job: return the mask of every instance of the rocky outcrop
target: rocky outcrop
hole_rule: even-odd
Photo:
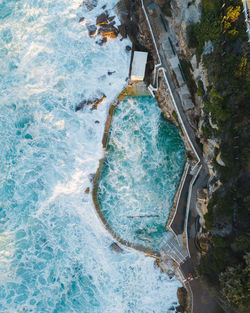
[[[103,24],[98,30],[98,35],[100,35],[104,38],[111,39],[113,39],[117,37],[119,33],[118,29],[113,25],[111,24]]]
[[[76,111],[78,111],[82,109],[87,105],[88,107],[88,105],[92,105],[91,110],[93,110],[97,109],[100,103],[105,99],[106,99],[106,95],[102,94],[101,97],[96,98],[92,100],[84,100],[76,107]]]
[[[105,43],[108,39],[113,39],[117,37],[119,33],[119,29],[114,26],[115,24],[115,16],[110,17],[107,11],[106,11],[96,17],[96,24],[87,24],[88,34],[89,32],[89,37],[92,38],[98,35],[102,37],[102,39],[97,41],[97,43],[101,45]],[[84,18],[82,18],[78,21],[80,22],[84,21]]]
[[[92,25],[87,25],[88,33],[90,38],[94,37],[96,35],[97,31],[97,27],[95,25],[91,24]]]
[[[90,192],[90,188],[88,186],[85,190],[85,194],[89,194]]]
[[[97,0],[85,0],[83,4],[86,8],[89,12],[90,11],[94,9],[97,5]]]
[[[159,106],[162,111],[165,118],[169,120],[174,124],[178,126],[178,122],[173,113],[174,109],[174,105],[173,104],[172,99],[168,91],[168,89],[166,85],[165,79],[163,79],[162,74],[159,74],[159,80],[158,91],[154,93],[157,100]]]
[[[200,219],[200,223],[201,227],[204,227],[205,223],[204,216],[207,212],[208,196],[208,190],[206,189],[198,189],[197,192],[197,197],[196,208],[198,215],[199,213]]]
[[[221,152],[219,152],[219,153],[216,157],[216,162],[221,166],[225,167],[225,163],[224,162],[221,158]]]
[[[186,312],[187,302],[187,292],[185,288],[183,287],[179,288],[178,287],[177,294],[179,305],[176,309],[176,312],[181,312],[179,313],[183,312],[182,313]]]
[[[119,253],[123,252],[123,250],[117,243],[113,242],[110,246],[111,250],[117,253]]]
[[[148,53],[147,65],[145,75],[145,81],[148,86],[151,81],[152,73],[154,66],[157,62],[157,56],[145,16],[141,6],[141,2],[138,0],[133,1],[127,0],[120,0],[116,6],[121,21],[121,25],[118,28],[121,36],[126,39],[127,35],[132,43],[133,50],[149,52]]]
[[[184,52],[185,55],[190,56],[191,52],[187,44],[188,39],[186,29],[189,24],[198,22],[201,16],[201,12],[200,5],[201,0],[178,0],[172,1],[168,0],[169,5],[171,14],[164,16],[168,22],[172,40],[174,44],[177,51],[181,53]],[[167,0],[156,0],[160,7],[164,9],[164,3]]]
[[[96,24],[97,26],[106,25],[114,20],[115,16],[111,16],[110,18],[107,12],[105,12],[101,14],[96,18]]]

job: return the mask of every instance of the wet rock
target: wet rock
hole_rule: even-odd
[[[108,17],[108,21],[109,23],[113,21],[115,18],[115,16],[110,16],[112,17]],[[113,22],[114,24],[115,22],[116,21]]]
[[[97,0],[88,0],[84,2],[84,4],[88,11],[90,11],[94,9],[97,5]]]
[[[88,178],[91,183],[93,183],[95,175],[95,173],[92,173],[88,175]]]
[[[107,38],[102,38],[98,40],[97,39],[96,44],[97,44],[101,46],[105,43],[107,42]]]
[[[176,311],[174,312],[180,313],[184,313],[184,310],[182,306],[180,305],[176,307]]]
[[[120,247],[117,243],[113,242],[110,246],[111,250],[116,251],[114,252],[119,253],[123,252],[123,249],[121,248]]]
[[[111,21],[114,26],[115,22],[116,21],[112,21],[115,19],[115,16],[111,16],[110,18],[107,12],[105,12],[103,13],[98,16],[97,15],[96,21],[96,25],[99,26],[106,24],[111,24]]]
[[[118,26],[119,33],[121,34],[122,38],[127,38],[127,28],[125,24],[122,24]]]
[[[105,99],[106,99],[106,95],[102,94],[100,98],[96,98],[92,100],[84,100],[76,107],[76,111],[78,111],[82,109],[87,105],[88,107],[88,105],[92,105],[91,111],[92,110],[93,110],[97,109],[98,105]]]
[[[112,25],[105,24],[101,26],[98,31],[98,34],[105,38],[113,39],[117,37],[119,33],[118,29]]]
[[[103,95],[100,99],[96,98],[92,103],[93,105],[91,109],[92,110],[93,110],[97,109],[99,105],[102,101],[106,99],[106,95],[103,94]]]
[[[108,24],[108,16],[107,12],[105,12],[103,13],[98,16],[97,15],[96,21],[96,25],[101,26],[99,25]]]
[[[117,71],[108,71],[108,74],[109,76],[116,72]]]
[[[97,27],[93,24],[91,25],[87,25],[87,27],[89,35],[90,38],[94,37],[96,35]]]
[[[176,311],[179,312],[185,312],[185,310],[187,306],[187,292],[185,288],[183,287],[179,288],[178,287],[177,294],[178,300],[180,305],[177,308],[176,306]]]
[[[85,19],[85,17],[81,17],[79,20],[79,23],[83,22]]]
[[[90,188],[88,186],[85,190],[85,194],[89,194],[90,192]]]
[[[126,48],[127,51],[131,51],[132,48],[131,47],[127,45]]]

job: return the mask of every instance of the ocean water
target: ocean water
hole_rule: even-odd
[[[164,119],[155,99],[148,96],[144,97],[128,98],[120,103],[115,111],[111,125],[110,134],[99,184],[98,195],[99,204],[108,223],[119,236],[131,243],[160,250],[166,230],[165,226],[173,203],[173,199],[179,183],[185,162],[185,148],[176,126]]]
[[[91,195],[85,193],[86,187],[92,189],[92,178],[98,167],[99,159],[103,156],[102,139],[108,107],[126,84],[130,59],[130,53],[125,50],[128,40],[110,40],[103,46],[96,44],[97,38],[88,38],[87,25],[95,23],[96,16],[103,12],[102,6],[107,5],[106,9],[113,15],[116,1],[92,1],[98,5],[89,12],[83,0],[2,0],[0,4],[0,187],[0,313],[32,312],[129,313],[165,313],[177,299],[176,292],[180,284],[176,279],[171,280],[154,265],[154,260],[136,251],[124,248],[124,253],[117,254],[108,247],[114,241],[104,228],[95,211]],[[81,101],[98,96],[103,93],[108,97],[93,112],[88,106],[76,113],[75,108]],[[78,22],[81,17],[86,18],[82,23]],[[115,72],[108,76],[108,71]]]

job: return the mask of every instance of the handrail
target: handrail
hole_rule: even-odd
[[[176,203],[176,208],[177,208],[179,203],[180,197],[184,184],[186,177],[190,167],[190,164],[186,162],[185,166],[182,180],[180,189],[179,190],[179,191]],[[175,212],[171,219],[170,224],[169,222],[168,228],[169,228],[173,231],[171,227],[171,226],[176,215],[176,209]]]
[[[156,51],[158,58],[158,59],[160,62],[161,64],[161,60],[159,52],[157,48],[157,46],[154,35],[153,34],[153,33],[149,19],[144,5],[143,0],[141,0],[142,7],[146,18],[148,23],[148,24],[152,37],[156,50]]]
[[[163,72],[164,77],[172,99],[181,127],[188,141],[190,146],[196,157],[197,161],[196,165],[194,166],[193,171],[198,167],[198,169],[192,179],[189,186],[188,197],[187,207],[185,221],[185,234],[187,239],[186,242],[189,257],[190,257],[189,244],[188,246],[187,228],[188,218],[192,193],[193,184],[197,177],[202,167],[201,159],[200,158],[189,136],[175,100],[173,93],[168,80],[165,72],[166,70],[165,68],[161,66],[162,67],[158,68],[157,74],[158,74],[161,69]],[[144,5],[143,0],[141,0],[142,8],[148,24],[149,28],[154,44],[157,55],[158,58],[162,66],[162,63],[158,49],[155,39],[155,38],[150,22]],[[191,296],[191,312],[193,312],[193,295],[192,290],[188,282],[187,283]],[[158,81],[156,82],[156,88],[151,85],[149,87],[150,92],[154,97],[153,91],[159,90],[158,89]],[[155,76],[158,80],[158,75],[156,75]],[[157,70],[156,68],[155,66],[155,70]]]
[[[175,107],[176,112],[178,116],[178,120],[180,121],[183,131],[184,131],[190,145],[198,161],[199,164],[200,160],[200,159],[198,154],[191,141],[189,136],[187,132],[184,124],[180,114],[177,106],[168,80],[166,76],[165,71],[166,69],[163,67],[161,67],[157,70],[163,70],[163,74],[169,89],[171,97]],[[154,44],[157,55],[161,65],[162,63],[161,58],[159,52],[155,39],[155,35],[154,34],[148,17],[144,4],[143,0],[141,0],[142,7],[147,21]]]
[[[194,176],[193,176],[191,181],[189,187],[188,197],[186,210],[185,223],[184,227],[185,231],[186,240],[187,244],[187,249],[189,257],[191,257],[189,249],[188,241],[188,237],[187,230],[188,220],[190,208],[191,199],[192,193],[193,185],[202,167],[202,165],[200,165]]]

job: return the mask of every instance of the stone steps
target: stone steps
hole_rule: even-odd
[[[168,232],[165,236],[165,237],[163,241],[162,246],[160,253],[161,256],[164,260],[164,256],[168,256],[175,260],[178,264],[180,264],[184,262],[188,256],[188,252],[183,248],[182,242],[179,244],[174,236],[171,232]]]

